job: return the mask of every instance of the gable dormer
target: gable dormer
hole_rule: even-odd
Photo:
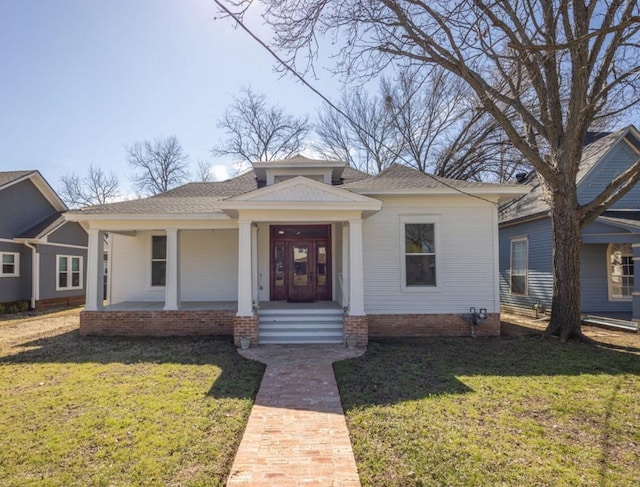
[[[268,162],[257,162],[253,163],[253,167],[259,188],[272,185],[290,179],[301,176],[323,183],[330,185],[337,185],[341,184],[342,174],[346,166],[346,162],[338,161],[311,159],[301,155],[297,155],[287,159]]]

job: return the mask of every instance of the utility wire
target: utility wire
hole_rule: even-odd
[[[405,157],[394,149],[389,147],[383,142],[377,140],[376,137],[354,120],[343,110],[337,106],[326,96],[310,83],[299,73],[285,61],[269,46],[257,35],[233,12],[228,8],[219,0],[212,0],[248,34],[268,52],[276,61],[303,83],[308,88],[318,96],[334,110],[344,117],[353,126],[394,154],[408,166],[411,166]],[[442,180],[434,175],[424,172],[423,174],[431,178],[438,183],[461,194],[498,206],[497,203],[477,195],[469,193]]]

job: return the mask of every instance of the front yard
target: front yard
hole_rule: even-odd
[[[447,338],[373,342],[363,357],[334,365],[363,486],[572,486],[576,485],[615,486],[637,485],[640,466],[640,346],[618,349],[576,344],[560,344],[555,341],[531,337],[493,339]],[[637,334],[631,338],[639,345]]]
[[[222,485],[231,465],[263,373],[262,366],[239,356],[229,339],[192,338],[145,339],[80,337],[75,329],[52,336],[22,340],[0,349],[0,486],[71,486],[166,485],[171,486]]]

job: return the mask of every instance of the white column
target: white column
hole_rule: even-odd
[[[251,235],[252,265],[252,294],[255,301],[254,305],[258,305],[259,298],[258,279],[258,228],[256,224],[253,224],[251,228]]]
[[[85,310],[90,311],[99,311],[103,309],[104,250],[104,232],[97,229],[89,229],[88,234],[87,268],[86,285],[86,301]]]
[[[365,315],[364,306],[364,286],[363,263],[362,230],[362,219],[356,220],[349,220],[349,314],[352,316],[358,316]]]
[[[179,231],[176,229],[166,229],[166,274],[165,297],[165,303],[164,310],[178,310],[180,306],[180,287],[179,264]]]
[[[349,261],[350,263],[349,254],[349,239],[348,226],[345,222],[342,229],[342,273],[343,277],[342,282],[342,296],[343,300],[342,304],[343,308],[349,306],[349,281],[350,283],[349,274]]]
[[[252,275],[252,232],[250,220],[238,220],[239,231],[238,276],[238,309],[237,316],[253,316]]]

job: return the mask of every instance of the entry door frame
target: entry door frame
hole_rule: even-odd
[[[331,301],[332,297],[331,224],[324,225],[271,225],[270,232],[270,301],[276,301],[307,302],[312,301]],[[295,268],[293,256],[294,245],[307,246],[307,269],[309,284],[303,287],[294,286],[294,276]]]

